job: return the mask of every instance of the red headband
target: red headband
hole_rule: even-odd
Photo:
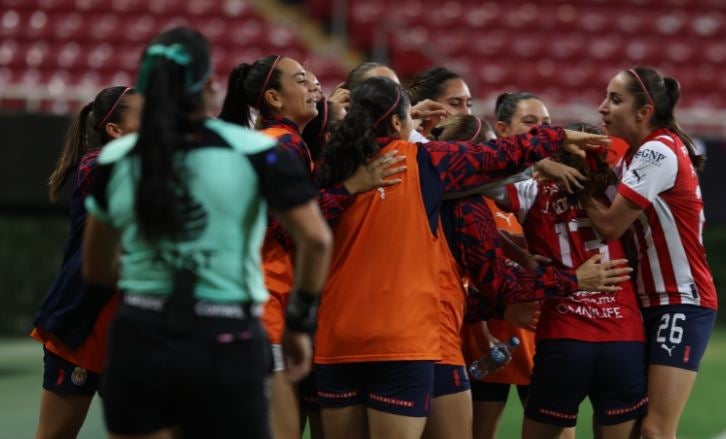
[[[117,99],[103,118],[96,125],[95,130],[98,131],[104,124],[114,111],[120,102],[123,97],[130,89],[130,87],[126,87],[122,93],[121,93]]]
[[[261,100],[269,81],[278,61],[282,58],[278,55],[275,60],[272,64],[263,83],[262,87],[257,98],[255,107],[256,106],[259,110],[260,106]]]
[[[374,128],[387,117],[388,117],[391,112],[396,108],[400,100],[401,95],[401,91],[400,88],[397,88],[397,95],[395,100],[392,105],[379,119],[375,121],[372,127]]]
[[[650,93],[641,79],[637,72],[633,69],[629,69],[628,72],[629,72],[634,75],[634,76],[639,83],[641,87],[645,93],[648,100],[649,104],[656,108],[654,102]]]
[[[477,127],[476,131],[470,140],[470,142],[476,141],[475,140],[480,133],[482,126],[482,122],[480,118],[476,117],[477,123],[478,124]]]

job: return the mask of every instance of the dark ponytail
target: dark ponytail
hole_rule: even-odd
[[[61,188],[75,169],[79,160],[89,149],[86,137],[87,120],[92,107],[92,103],[87,103],[81,110],[78,116],[72,123],[66,134],[63,150],[58,160],[55,168],[51,174],[48,181],[49,191],[49,197],[52,202],[56,202],[58,198]]]
[[[366,80],[352,90],[350,107],[345,118],[335,130],[330,144],[324,149],[318,175],[318,184],[323,188],[342,182],[353,174],[360,165],[366,163],[378,154],[380,147],[376,138],[391,136],[391,118],[396,115],[403,120],[410,109],[410,102],[407,95],[400,85],[386,77],[374,77]]]
[[[185,28],[176,28],[158,35],[146,50],[139,75],[139,89],[145,96],[140,132],[134,151],[140,156],[141,168],[139,184],[137,189],[135,209],[141,233],[148,240],[153,242],[165,237],[177,238],[183,232],[184,208],[180,201],[188,197],[188,189],[184,182],[184,170],[174,153],[184,151],[192,140],[189,134],[199,124],[198,116],[204,112],[202,90],[212,73],[208,41],[199,33]]]
[[[104,89],[97,95],[93,101],[85,105],[74,120],[66,133],[63,150],[48,181],[50,201],[57,201],[61,189],[65,183],[75,170],[79,161],[85,154],[98,148],[112,140],[106,129],[107,123],[119,123],[125,114],[127,107],[124,97],[136,94],[136,90],[121,85]]]
[[[697,156],[695,143],[691,137],[683,130],[677,121],[674,114],[674,109],[680,98],[681,92],[680,84],[674,77],[664,77],[664,84],[666,89],[666,93],[670,98],[670,105],[671,111],[666,126],[678,136],[687,148],[690,158],[695,169],[702,171],[705,165],[706,158],[705,154]]]
[[[264,93],[269,89],[281,90],[281,77],[282,73],[278,65],[281,57],[277,55],[270,55],[259,59],[252,64],[242,63],[236,66],[230,74],[228,81],[228,89],[219,118],[225,121],[252,128],[252,108],[256,108],[261,114],[268,114],[269,110],[264,99]]]
[[[448,69],[443,67],[434,67],[418,73],[413,78],[408,88],[408,92],[412,106],[427,99],[436,100],[444,93],[444,86],[447,81],[460,78],[460,76]]]
[[[674,110],[680,98],[681,90],[680,84],[675,78],[662,76],[652,68],[642,67],[636,67],[627,71],[630,77],[630,81],[627,90],[634,96],[637,108],[641,108],[647,104],[654,105],[654,111],[651,121],[651,126],[656,129],[665,128],[671,130],[679,137],[686,147],[694,167],[698,170],[702,170],[706,159],[705,155],[697,155],[694,141],[689,135],[685,133],[676,120]]]
[[[228,81],[227,93],[225,97],[222,109],[219,115],[219,118],[228,122],[244,126],[250,127],[252,122],[252,117],[244,89],[244,79],[247,77],[252,66],[245,63],[241,63],[234,68],[230,74]]]

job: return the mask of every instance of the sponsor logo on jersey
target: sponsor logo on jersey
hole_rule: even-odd
[[[652,165],[660,167],[662,162],[666,157],[665,155],[659,152],[655,151],[651,149],[642,149],[635,154],[635,158],[640,161],[645,162]]]

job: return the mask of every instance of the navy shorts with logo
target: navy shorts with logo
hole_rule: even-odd
[[[434,361],[389,361],[383,362],[349,363],[335,364],[315,364],[318,393],[321,407],[339,408],[362,404],[369,408],[383,412],[412,417],[427,417],[430,411],[434,382]]]
[[[52,392],[65,395],[69,394],[74,395],[93,396],[96,391],[99,391],[101,380],[101,374],[84,369],[72,363],[49,351],[44,348],[44,365],[43,388]]]
[[[664,365],[694,371],[698,371],[700,364],[715,323],[716,311],[706,308],[690,305],[666,305],[642,309],[648,343],[648,364]]]
[[[511,384],[480,381],[471,381],[472,400],[478,402],[507,402]],[[520,402],[524,407],[529,391],[529,385],[515,385]]]
[[[580,403],[588,396],[592,404],[596,422],[601,425],[616,425],[643,416],[647,410],[646,345],[642,342],[604,342],[598,343],[559,339],[537,341],[533,373],[525,413],[528,418],[542,423],[564,427],[575,426]]]
[[[315,368],[314,366],[310,373],[302,380],[298,384],[299,400],[300,406],[303,410],[315,412],[320,410],[320,405],[319,398],[317,394],[317,386],[315,374]]]
[[[471,388],[468,376],[464,366],[449,365],[436,363],[434,366],[434,381],[433,398],[467,391]]]

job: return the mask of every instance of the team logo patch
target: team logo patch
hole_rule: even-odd
[[[75,385],[79,386],[83,386],[87,381],[88,376],[87,375],[87,371],[84,369],[79,367],[75,367],[71,375],[71,380]]]

